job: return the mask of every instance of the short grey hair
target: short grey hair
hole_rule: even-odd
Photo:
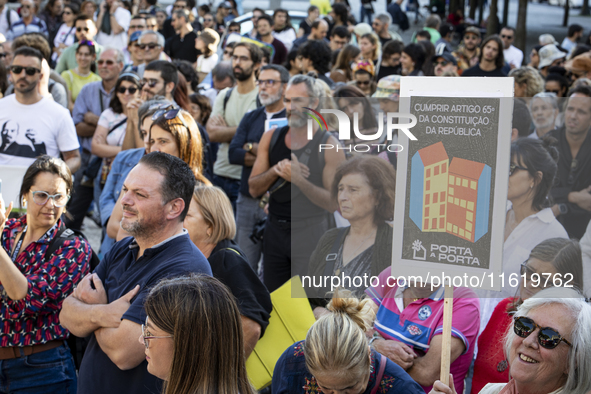
[[[568,354],[568,375],[566,383],[562,388],[564,393],[575,394],[585,394],[591,390],[591,380],[588,375],[591,370],[591,329],[591,305],[587,303],[580,293],[570,288],[558,287],[552,287],[541,291],[534,296],[524,301],[515,314],[516,317],[527,316],[530,311],[548,305],[557,304],[572,314],[573,328],[570,341],[572,345]],[[505,354],[508,358],[511,345],[516,337],[513,328],[513,321],[506,335],[504,347]]]
[[[534,95],[533,98],[537,99],[540,99],[549,104],[555,109],[559,109],[558,102],[557,98],[555,93],[547,92],[542,92]],[[530,112],[534,100],[532,99],[530,102]]]
[[[121,63],[125,64],[125,60],[124,55],[121,50],[118,49],[113,47],[106,47],[102,50],[101,54],[106,52],[109,51],[114,51],[115,53],[115,59],[117,63]]]
[[[425,27],[433,28],[438,30],[440,26],[441,22],[441,20],[439,16],[435,14],[430,14],[426,19],[425,23]]]
[[[144,30],[138,40],[141,43],[143,37],[147,36],[148,35],[155,35],[157,38],[157,42],[163,49],[165,45],[165,39],[163,35],[159,33],[152,30]]]
[[[309,98],[319,98],[325,95],[321,85],[320,85],[315,78],[305,75],[295,75],[288,81],[287,89],[293,85],[305,84]]]
[[[189,20],[189,14],[187,10],[181,9],[179,10],[174,10],[172,14],[177,16],[178,17],[183,17],[186,23],[187,22],[188,24]]]
[[[234,85],[235,81],[235,76],[232,67],[232,63],[228,61],[222,61],[217,64],[212,70],[212,78],[220,82],[224,81],[229,77]]]
[[[380,13],[375,16],[375,19],[377,19],[384,24],[392,25],[392,17],[387,13]]]

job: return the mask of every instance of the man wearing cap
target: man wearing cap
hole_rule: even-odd
[[[296,50],[304,43],[308,40],[326,40],[326,36],[329,30],[329,26],[327,22],[323,19],[318,19],[312,23],[311,28],[311,32],[308,36],[303,36],[295,40],[292,47],[292,50]]]
[[[570,60],[565,64],[565,68],[569,71],[571,75],[571,79],[573,83],[580,78],[586,78],[591,79],[591,53],[587,52],[576,57]]]
[[[557,66],[561,65],[565,58],[566,54],[558,49],[556,45],[552,44],[548,44],[541,48],[539,52],[539,65],[538,67],[541,74],[545,79],[548,74],[549,67],[553,66]]]
[[[442,54],[433,56],[433,60],[435,76],[442,76],[445,72],[447,76],[457,76],[458,67],[456,59],[448,52],[443,52]]]
[[[511,44],[514,42],[515,34],[515,29],[507,26],[502,29],[500,35],[504,48],[503,53],[505,61],[509,64],[511,69],[521,67],[523,60],[524,56],[522,51]]]
[[[131,34],[128,45],[127,50],[126,66],[125,71],[130,71],[137,72],[137,67],[144,63],[144,51],[140,49],[139,42],[139,38],[143,31],[137,31]]]
[[[466,28],[463,39],[463,42],[453,54],[457,60],[460,71],[467,69],[476,65],[480,55],[480,47],[479,49],[481,39],[479,27],[471,26]]]
[[[399,109],[400,81],[401,75],[390,75],[383,78],[379,79],[377,86],[376,91],[372,97],[377,98],[380,109],[385,115],[388,113],[397,113]],[[387,149],[378,154],[378,157],[382,158],[388,161],[394,168],[396,171],[397,163],[397,152],[392,152]],[[398,138],[398,132],[396,131],[392,138],[391,144],[397,144]]]

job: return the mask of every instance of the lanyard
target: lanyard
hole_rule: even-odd
[[[103,111],[104,112],[103,95],[101,88],[99,86],[99,98],[101,110],[101,115]]]
[[[12,257],[12,261],[14,262],[18,256],[20,252],[22,245],[24,239],[28,228],[28,226],[26,226],[22,233],[20,238],[18,242],[13,250]]]

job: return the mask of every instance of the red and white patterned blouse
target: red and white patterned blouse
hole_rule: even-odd
[[[9,298],[0,282],[0,347],[20,347],[41,344],[54,340],[66,339],[70,333],[59,324],[59,315],[63,301],[89,271],[89,264],[92,251],[89,244],[82,238],[77,237],[73,240],[66,240],[49,259],[45,259],[45,254],[50,242],[63,224],[60,218],[55,226],[43,235],[40,239],[29,244],[25,249],[20,251],[13,264],[26,276],[28,283],[28,292],[24,299],[15,301]],[[26,216],[16,219],[8,219],[2,232],[0,243],[10,256],[14,248],[16,235],[26,227]]]

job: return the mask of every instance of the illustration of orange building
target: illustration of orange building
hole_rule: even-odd
[[[488,232],[491,178],[491,168],[486,164],[455,157],[450,161],[442,142],[438,142],[417,151],[412,159],[409,210],[409,216],[422,232],[446,232],[472,242],[476,241]]]
[[[446,232],[446,196],[448,185],[448,176],[449,158],[442,142],[428,146],[416,152],[412,159],[411,185],[410,196],[410,217],[419,228],[425,232]]]

